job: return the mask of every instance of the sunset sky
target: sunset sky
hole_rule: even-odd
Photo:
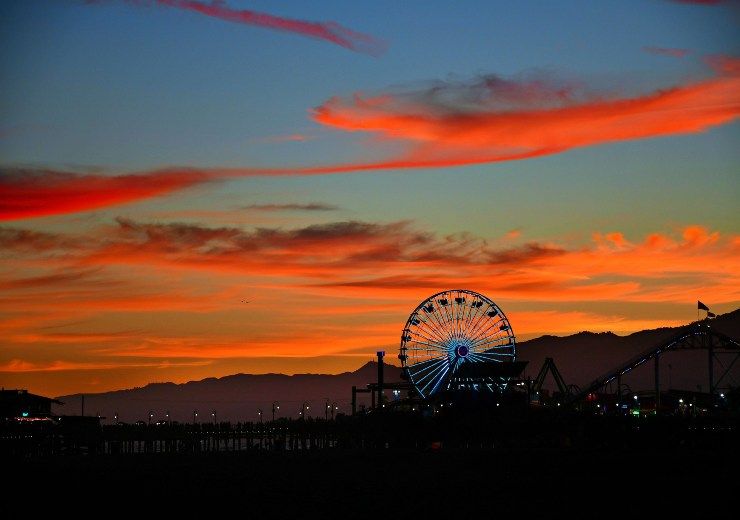
[[[463,288],[485,293],[506,312],[518,339],[588,330],[623,333],[695,320],[697,298],[721,314],[740,305],[740,2],[671,0],[402,2],[126,0],[7,0],[0,5],[0,385],[50,395],[127,388],[157,381],[178,382],[237,373],[335,373],[355,369],[383,348],[394,363],[405,318],[422,299],[444,289]]]

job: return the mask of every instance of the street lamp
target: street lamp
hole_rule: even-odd
[[[331,406],[329,402],[329,398],[325,398],[325,405],[326,403],[325,410],[325,420],[328,420],[329,411],[331,410]]]
[[[215,426],[217,423],[217,415],[216,410],[213,410],[212,412],[213,422]]]
[[[260,422],[261,425],[263,422],[263,413],[262,409],[258,409],[258,413]]]
[[[337,413],[339,408],[336,402],[333,402],[332,405],[332,420],[334,420],[336,411]]]
[[[166,421],[168,424],[172,424],[170,422],[170,415],[169,411],[167,411],[165,417],[166,417]]]
[[[197,410],[194,410],[193,413],[193,425],[194,423],[195,425],[198,414]]]
[[[151,421],[154,415],[153,411],[151,411],[149,412],[148,421],[149,426],[151,423]]]
[[[302,404],[302,408],[300,414],[303,417],[304,421],[306,417],[306,413],[310,408],[310,407],[307,402],[303,402]]]
[[[273,401],[272,406],[272,420],[274,423],[275,419],[275,414],[276,410],[279,410],[279,404],[277,401]]]

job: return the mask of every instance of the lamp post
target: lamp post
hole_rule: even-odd
[[[165,417],[166,417],[166,421],[168,425],[171,425],[170,419],[170,415],[169,411],[167,411]]]
[[[272,420],[274,423],[275,419],[275,414],[276,410],[279,410],[279,404],[277,401],[273,401],[272,406]]]
[[[262,409],[258,409],[258,413],[260,422],[261,425],[263,422],[263,413]]]
[[[213,410],[212,413],[214,427],[217,423],[217,415],[216,410]]]
[[[193,425],[194,423],[195,425],[198,414],[197,410],[194,410],[193,413]]]
[[[335,412],[338,412],[338,406],[336,402],[333,402],[332,405],[332,420],[336,419],[335,418]]]
[[[329,411],[331,410],[331,407],[328,396],[326,399],[325,397],[325,421],[328,420]]]
[[[303,402],[302,405],[301,413],[300,414],[305,421],[306,416],[306,412],[310,409],[310,407],[307,402]]]
[[[153,411],[149,411],[148,418],[148,423],[150,426],[151,422],[151,421],[154,415]]]

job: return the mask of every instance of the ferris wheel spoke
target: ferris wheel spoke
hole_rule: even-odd
[[[477,352],[478,355],[488,355],[513,356],[514,354],[513,349],[507,349],[512,351],[511,352],[494,350],[496,349],[492,348],[481,352]]]
[[[446,324],[449,336],[451,340],[455,340],[457,336],[456,317],[454,307],[454,302],[453,293],[445,293],[444,298],[447,303],[443,306],[446,319]]]
[[[442,365],[436,366],[430,370],[423,376],[416,381],[417,385],[425,381],[434,380],[436,376],[444,370],[449,369],[449,363],[443,363]],[[423,387],[426,388],[426,385]]]
[[[463,328],[464,318],[466,310],[465,303],[465,299],[462,293],[458,292],[454,299],[455,305],[454,307],[455,311],[455,338],[463,338]]]
[[[503,319],[496,319],[496,317],[492,317],[492,322],[485,325],[471,335],[471,341],[475,342],[479,339],[496,334],[496,332],[490,332],[497,330],[496,327],[500,327],[501,323],[503,323]]]
[[[498,342],[505,341],[508,343],[500,345],[502,347],[511,346],[510,338],[506,335],[492,335],[481,338],[475,342],[471,342],[470,348],[477,350],[481,347],[486,345]]]
[[[446,353],[447,349],[441,346],[429,343],[422,342],[417,340],[412,340],[415,344],[409,346],[407,343],[406,350],[427,350],[432,349],[438,352],[442,353]],[[427,348],[418,348],[417,345],[423,345]]]
[[[497,359],[489,357],[482,356],[478,354],[470,354],[469,357],[476,362],[481,363],[489,362],[494,361],[501,361]]]
[[[421,388],[421,393],[424,394],[424,392],[430,385],[434,384],[430,393],[431,394],[433,393],[445,377],[449,369],[449,364],[446,364],[434,373],[434,376],[428,380],[426,384]]]
[[[463,362],[463,358],[457,358],[454,362],[451,367],[450,374],[451,378],[453,376]]]
[[[477,314],[481,306],[479,305],[477,306],[475,305],[477,301],[474,297],[470,303],[469,303],[466,317],[465,322],[465,329],[468,330],[474,318]]]
[[[465,298],[463,297],[461,292],[457,292],[452,300],[453,304],[455,323],[455,338],[462,338],[462,325],[463,317],[465,313]]]
[[[468,334],[470,338],[474,337],[480,329],[486,326],[487,322],[486,318],[489,317],[487,313],[489,312],[490,306],[484,309],[482,305],[478,309],[477,317],[469,329]]]
[[[443,335],[449,339],[453,339],[451,331],[451,325],[448,307],[450,301],[446,299],[446,294],[444,294],[435,301],[435,316],[436,316]]]
[[[478,301],[473,301],[470,305],[470,311],[466,320],[465,325],[466,336],[469,338],[471,333],[474,329],[482,314],[481,307],[482,309],[482,302]],[[476,307],[476,302],[478,304]]]
[[[439,367],[443,363],[448,360],[444,358],[435,358],[429,360],[420,362],[414,365],[413,371],[410,367],[409,372],[412,377],[419,377],[424,373]]]
[[[432,302],[426,301],[422,306],[425,313],[425,316],[428,320],[427,324],[439,335],[446,340],[444,337],[443,328],[440,324],[439,320],[436,315],[436,306]]]
[[[442,356],[438,357],[432,358],[422,361],[420,361],[409,367],[405,367],[410,371],[415,370],[417,373],[427,369],[427,367],[439,362],[446,361],[447,358]]]
[[[418,386],[422,382],[428,377],[433,374],[441,368],[444,364],[432,364],[418,371],[414,372],[409,372],[410,377],[414,384]]]
[[[437,329],[433,323],[422,320],[421,321],[420,317],[416,319],[418,323],[415,326],[421,331],[425,332],[430,336],[434,336],[438,340],[443,343],[447,340],[444,337],[440,335]]]
[[[407,330],[411,330],[412,326],[424,333],[429,337],[433,337],[439,340],[440,342],[445,343],[446,339],[439,333],[438,328],[435,323],[431,321],[431,317],[429,320],[423,319],[421,315],[416,312],[409,320]]]
[[[514,344],[508,336],[503,336],[501,337],[492,337],[486,341],[481,341],[476,344],[471,348],[477,352],[490,350],[493,349],[510,349],[514,348]]]
[[[430,393],[432,394],[436,392],[440,385],[441,384],[447,379],[449,367],[448,366],[448,370],[446,370],[441,374],[438,376],[436,384],[435,384]]]
[[[496,359],[499,357],[503,357],[505,358],[514,356],[510,353],[492,352],[479,352],[481,353],[470,354],[481,360],[485,360]]]
[[[470,337],[472,338],[491,325],[491,322],[495,322],[499,318],[500,314],[499,310],[495,306],[490,306],[481,312],[478,320],[472,328],[470,332]]]
[[[409,341],[414,341],[426,344],[432,344],[444,349],[446,349],[446,345],[443,343],[433,338],[431,338],[420,333],[419,332],[409,331],[409,336],[404,336],[410,338]],[[426,341],[420,341],[414,336],[418,336],[424,339]]]
[[[468,332],[468,336],[472,335],[474,331],[478,328],[481,322],[486,315],[486,311],[483,306],[483,302],[479,300],[477,303],[478,304],[474,311],[471,315],[469,320],[465,327]]]
[[[453,341],[457,338],[456,331],[456,325],[453,307],[452,308],[452,304],[448,304],[445,308],[445,314],[447,318],[447,327],[448,333],[450,337]]]

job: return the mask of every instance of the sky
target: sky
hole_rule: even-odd
[[[647,328],[681,325],[695,319],[697,299],[719,314],[736,309],[740,301],[740,124],[740,4],[735,1],[658,0],[406,2],[125,0],[7,0],[0,7],[0,384],[48,395],[100,391],[239,373],[336,373],[356,369],[381,349],[396,354],[404,322],[419,302],[441,290],[463,288],[487,294],[506,313],[518,339],[588,330],[626,333]]]

